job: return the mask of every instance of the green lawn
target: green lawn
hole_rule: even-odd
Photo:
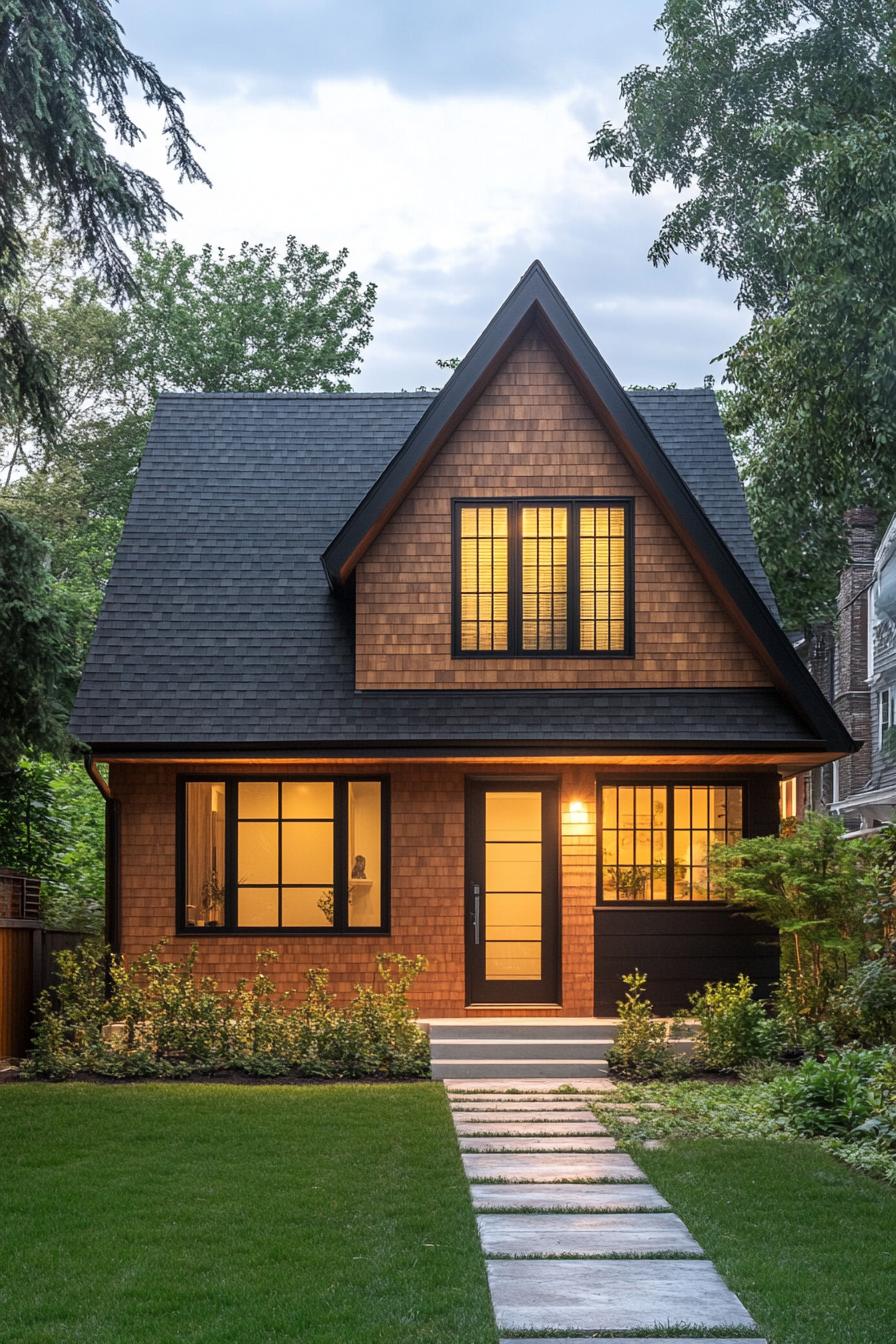
[[[774,1344],[892,1344],[896,1337],[896,1191],[846,1167],[809,1143],[735,1139],[673,1140],[665,1150],[638,1152],[636,1158],[692,1231]]]
[[[0,1335],[19,1344],[147,1344],[277,1344],[284,1340],[315,1344],[455,1344],[494,1344],[496,1337],[473,1217],[442,1088],[423,1083],[404,1086],[7,1085],[0,1090],[0,1147],[4,1165],[0,1212]]]

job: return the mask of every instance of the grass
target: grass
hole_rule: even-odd
[[[706,1138],[694,1140],[670,1140],[667,1148],[651,1151],[633,1148],[639,1163],[682,1219],[774,1344],[892,1344],[896,1336],[896,1298],[893,1291],[893,1248],[896,1243],[896,1191],[844,1166],[809,1142]]]
[[[0,1219],[0,1316],[3,1336],[20,1344],[153,1344],[176,1339],[179,1344],[346,1344],[353,1339],[378,1344],[494,1344],[496,1336],[474,1219],[441,1087],[425,1083],[401,1086],[254,1087],[171,1085],[11,1085],[0,1090],[0,1150],[4,1155],[3,1215]]]

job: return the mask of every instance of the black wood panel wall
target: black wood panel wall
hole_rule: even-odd
[[[595,1014],[603,1017],[616,1015],[616,1004],[625,992],[621,977],[636,968],[647,975],[647,993],[658,1013],[665,1015],[687,1007],[688,994],[701,990],[706,982],[735,979],[741,971],[757,983],[759,994],[767,996],[780,971],[776,931],[726,907],[640,907],[603,905],[595,910]]]

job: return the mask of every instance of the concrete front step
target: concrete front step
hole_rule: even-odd
[[[580,1079],[595,1079],[607,1077],[608,1071],[606,1061],[591,1057],[565,1058],[544,1057],[500,1058],[447,1058],[434,1055],[432,1062],[432,1077],[437,1080],[484,1079],[494,1080],[549,1079],[566,1079],[573,1073]]]
[[[483,1019],[431,1019],[422,1023],[428,1027],[430,1038],[433,1043],[449,1040],[475,1041],[485,1038],[504,1041],[523,1040],[567,1040],[613,1042],[618,1032],[618,1022],[614,1020],[558,1018],[552,1019],[526,1018],[487,1018]]]
[[[452,1037],[431,1040],[431,1054],[434,1061],[450,1058],[469,1061],[482,1059],[525,1060],[534,1056],[548,1057],[553,1060],[572,1060],[583,1058],[593,1061],[605,1060],[607,1051],[612,1045],[611,1038],[596,1038],[585,1041],[573,1038],[555,1037],[548,1039],[537,1037],[521,1037],[510,1039],[495,1038],[490,1036],[473,1039]]]

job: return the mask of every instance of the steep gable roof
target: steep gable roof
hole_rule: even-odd
[[[581,751],[633,749],[814,752],[850,749],[848,743],[773,691],[698,691],[356,692],[352,603],[332,595],[320,566],[320,554],[373,488],[437,400],[428,394],[163,395],[159,401],[72,719],[72,732],[99,751],[181,748],[322,752],[340,742],[358,752],[436,750],[450,743],[506,749],[542,742]],[[773,603],[752,539],[742,494],[712,394],[701,390],[632,393],[631,403],[756,590]]]

